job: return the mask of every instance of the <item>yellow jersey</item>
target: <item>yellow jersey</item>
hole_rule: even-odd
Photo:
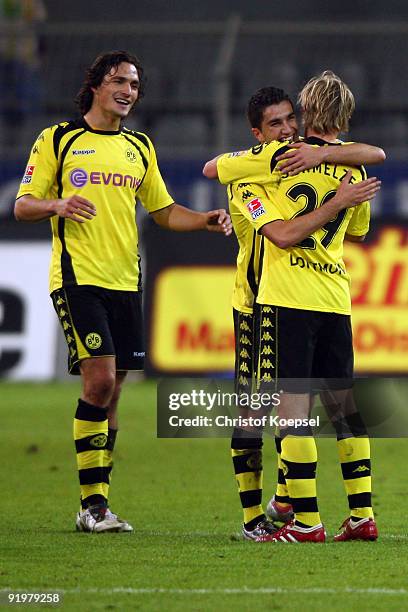
[[[342,258],[345,233],[357,236],[365,235],[369,227],[370,210],[368,201],[358,206],[343,210],[323,227],[293,247],[281,249],[265,238],[264,251],[257,300],[260,304],[269,304],[299,309],[350,314],[350,279]],[[217,162],[219,180],[224,183],[244,181],[251,182],[249,191],[255,195],[246,201],[241,197],[240,210],[258,232],[265,224],[278,220],[289,220],[312,211],[326,202],[332,197],[348,170],[352,170],[352,182],[360,181],[367,177],[363,167],[351,168],[337,164],[323,163],[316,167],[292,177],[280,173],[275,158],[286,150],[287,145],[277,142],[254,147],[241,155],[223,156]],[[328,143],[317,138],[307,138],[306,142],[319,147]]]
[[[253,307],[255,299],[258,293],[260,262],[262,258],[264,237],[258,234],[252,224],[242,212],[242,202],[256,195],[251,190],[251,185],[248,183],[235,183],[228,186],[229,210],[233,227],[239,246],[239,251],[237,257],[237,266],[232,296],[232,304],[233,308],[241,312],[249,314],[253,312]]]
[[[138,252],[138,234],[136,220],[136,198],[149,213],[169,206],[173,201],[166,188],[158,167],[154,147],[146,135],[123,128],[117,131],[101,131],[92,129],[84,120],[56,124],[44,130],[33,146],[17,197],[28,195],[41,199],[66,198],[76,194],[88,199],[95,205],[97,214],[93,219],[80,223],[56,215],[50,218],[53,239],[50,269],[50,291],[69,285],[93,285],[116,290],[137,291],[141,289],[140,258]]]

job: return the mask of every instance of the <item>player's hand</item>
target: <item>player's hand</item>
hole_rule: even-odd
[[[206,213],[206,229],[209,231],[223,233],[227,236],[231,235],[232,231],[232,225],[231,220],[229,215],[225,209],[216,209],[218,210],[213,210]]]
[[[79,195],[74,195],[68,198],[56,200],[54,208],[55,213],[60,217],[67,218],[79,223],[83,223],[87,220],[91,220],[96,214],[96,209],[93,203]]]
[[[350,182],[352,176],[352,172],[350,169],[342,180],[340,185],[333,200],[338,204],[340,209],[352,207],[373,198],[380,189],[381,185],[381,181],[374,177],[362,181],[354,184]]]
[[[293,176],[304,170],[309,169],[318,165],[323,161],[323,147],[317,147],[301,142],[297,142],[289,145],[291,149],[275,158],[280,162],[278,168],[281,173]]]

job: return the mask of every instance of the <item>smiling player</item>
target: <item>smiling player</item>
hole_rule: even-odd
[[[45,129],[34,144],[16,201],[15,214],[18,220],[33,222],[50,219],[54,238],[50,271],[50,293],[68,344],[70,374],[81,374],[83,387],[74,418],[74,434],[81,493],[81,508],[76,521],[77,530],[98,532],[134,530],[129,523],[120,519],[108,508],[108,495],[113,451],[118,427],[117,407],[122,385],[128,370],[142,370],[145,355],[142,333],[141,279],[135,207],[137,198],[160,226],[177,231],[204,230],[231,233],[230,219],[223,209],[199,214],[175,203],[167,191],[159,170],[153,145],[146,135],[123,128],[122,123],[143,93],[143,69],[138,59],[125,51],[114,51],[98,57],[90,68],[76,100],[81,114],[79,121],[65,122]]]
[[[249,207],[254,220],[262,211],[261,202],[254,197],[265,193],[255,185],[256,179],[249,173],[240,175],[240,180],[230,183],[227,188],[230,212],[239,247],[236,276],[232,299],[235,337],[235,380],[237,393],[250,391],[257,374],[255,357],[258,340],[255,317],[253,311],[258,292],[265,249],[265,239],[256,230],[243,209]],[[262,431],[235,428],[232,435],[231,451],[244,519],[242,530],[244,538],[256,541],[260,537],[273,533],[274,527],[266,520],[262,505],[263,467],[262,454]],[[252,148],[250,158],[252,165],[257,169],[259,161],[281,142],[286,145],[298,137],[298,126],[293,105],[288,95],[281,88],[265,87],[258,90],[249,100],[247,112],[252,134],[260,144]],[[277,161],[284,160],[273,174],[269,160],[265,167],[266,180],[272,182],[270,188],[277,188],[283,174],[292,175],[325,162],[349,164],[380,163],[384,158],[384,151],[374,146],[356,143],[341,147],[313,147],[303,141],[279,148]],[[275,494],[268,504],[267,513],[272,519],[285,522],[291,518],[292,512],[281,456],[281,437],[276,435],[275,441],[278,457],[278,480]],[[235,167],[248,162],[248,156],[242,151],[216,157],[205,164],[203,172],[206,177],[213,179],[218,177],[218,164]],[[271,142],[271,146],[261,146]],[[245,417],[245,409],[240,414]],[[355,239],[352,235],[346,239]]]

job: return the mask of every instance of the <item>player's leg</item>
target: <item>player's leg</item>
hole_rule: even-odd
[[[285,393],[281,394],[278,412],[280,419],[303,419],[309,417],[310,405],[309,382],[313,358],[314,340],[318,325],[314,313],[271,306],[261,306],[261,328],[259,374],[261,385],[275,380],[276,388],[283,388]],[[317,455],[316,445],[310,428],[292,428],[287,426],[280,429],[281,445],[281,461],[295,520],[281,528],[276,534],[262,539],[262,541],[304,542],[302,541],[322,542],[326,539],[318,510],[316,490],[316,477]],[[262,351],[266,338],[275,358],[262,359]]]
[[[243,511],[243,536],[248,539],[253,539],[263,532],[269,533],[272,528],[265,520],[265,516],[262,505],[262,488],[263,476],[262,453],[263,440],[261,431],[254,431],[234,428],[231,441],[231,451],[233,466],[239,493],[240,500]],[[235,390],[239,397],[243,393],[248,394],[252,393],[254,373],[254,347],[255,341],[254,326],[254,315],[234,310],[235,354]],[[244,418],[248,416],[247,410],[241,409],[240,416]]]
[[[115,513],[111,511],[109,504],[109,490],[112,478],[113,460],[113,453],[119,428],[118,421],[118,404],[123,383],[127,375],[126,371],[116,372],[115,386],[112,397],[109,403],[107,411],[108,421],[108,434],[106,446],[104,452],[104,467],[108,481],[103,483],[104,494],[107,500],[107,509],[106,514],[107,518],[115,520],[122,524],[120,531],[125,532],[133,532],[133,527],[127,521],[118,517]]]
[[[335,537],[336,542],[351,539],[377,539],[377,530],[373,517],[372,500],[370,443],[365,425],[354,402],[352,385],[353,371],[353,354],[351,320],[348,316],[333,314],[326,314],[327,324],[325,325],[326,337],[322,334],[323,344],[318,346],[316,353],[321,361],[321,369],[325,368],[325,375],[329,388],[321,394],[323,404],[336,432],[338,449],[344,485],[348,500],[350,515],[343,523],[340,534]]]
[[[284,473],[284,466],[281,457],[282,448],[281,447],[282,439],[278,433],[275,434],[275,444],[277,456],[277,482],[276,491],[272,498],[269,501],[266,508],[266,514],[271,520],[285,523],[293,519],[293,510]]]
[[[112,473],[114,448],[116,444],[118,431],[118,406],[123,384],[127,375],[128,371],[143,371],[145,354],[143,332],[142,297],[140,292],[110,291],[106,293],[106,300],[109,325],[115,349],[116,359],[116,374],[114,390],[108,406],[108,437],[104,455],[104,467],[108,476],[104,485],[105,496],[108,500]],[[107,516],[117,520],[121,525],[121,532],[132,532],[133,528],[128,521],[120,518],[111,510],[108,502]]]
[[[106,500],[103,487],[107,480],[107,474],[104,468],[104,452],[107,440],[108,429],[107,408],[114,390],[116,365],[113,345],[108,325],[101,290],[96,287],[77,286],[67,289],[56,290],[52,295],[53,302],[63,328],[68,346],[68,364],[70,373],[80,373],[82,377],[83,391],[77,405],[74,421],[74,436],[81,493],[82,512],[77,516],[77,528],[86,531],[115,531],[120,526],[116,521],[105,521]]]
[[[104,484],[104,491],[106,499],[108,499],[109,489],[113,466],[113,453],[116,441],[119,426],[118,425],[118,405],[123,383],[128,372],[124,371],[122,372],[116,372],[115,384],[112,396],[107,408],[108,426],[108,431],[107,442],[104,454],[104,466],[107,472],[109,482]]]
[[[108,471],[104,464],[105,450],[108,438],[108,407],[114,391],[116,366],[114,357],[86,358],[80,364],[83,387],[82,395],[79,401],[74,423],[74,432],[81,489],[81,504],[83,509],[98,504],[106,505],[105,487],[108,481]]]

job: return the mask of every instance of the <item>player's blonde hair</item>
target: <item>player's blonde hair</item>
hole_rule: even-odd
[[[346,84],[335,74],[331,70],[326,70],[319,75],[311,78],[298,95],[298,102],[302,109],[303,117],[303,122],[306,129],[312,129],[318,133],[323,134],[335,132],[347,132],[349,127],[349,120],[354,110],[355,106],[354,96]]]

